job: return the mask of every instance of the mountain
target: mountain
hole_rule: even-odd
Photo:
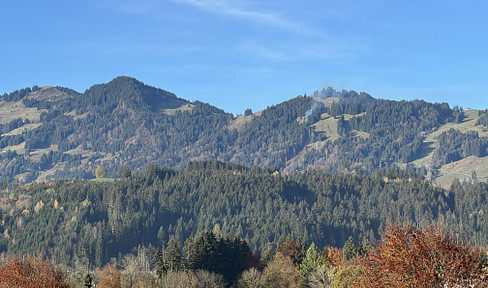
[[[366,93],[328,88],[314,93],[310,96],[299,96],[256,113],[247,110],[245,116],[236,116],[205,103],[184,100],[167,91],[147,85],[131,77],[118,77],[107,83],[93,86],[82,93],[64,87],[40,87],[24,88],[2,96],[0,100],[0,179],[9,183],[17,179],[22,182],[51,179],[93,178],[97,166],[104,165],[108,170],[108,176],[116,178],[120,167],[128,167],[133,171],[143,171],[149,163],[165,167],[180,167],[193,160],[216,160],[249,166],[276,167],[286,174],[311,168],[372,172],[379,168],[397,166],[416,171],[448,187],[455,177],[465,181],[485,180],[488,175],[487,162],[488,134],[488,112],[451,107],[445,103],[429,103],[421,100],[409,101],[393,101],[374,98]]]

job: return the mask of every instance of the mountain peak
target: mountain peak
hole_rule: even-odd
[[[145,85],[144,83],[140,81],[135,78],[128,76],[117,76],[117,77],[111,80],[108,84],[111,85]]]
[[[145,107],[154,112],[164,109],[174,109],[190,102],[179,98],[174,94],[159,88],[152,87],[134,78],[126,76],[118,76],[108,83],[95,85],[89,88],[85,93],[85,95],[93,99],[92,104],[97,105],[103,102],[104,104],[111,103],[113,104],[123,102],[133,107]]]
[[[356,91],[352,90],[349,91],[347,90],[338,91],[331,87],[327,87],[319,91],[319,90],[315,91],[312,96],[316,98],[322,99],[333,98],[343,99],[346,98],[354,98],[359,96],[359,95]]]

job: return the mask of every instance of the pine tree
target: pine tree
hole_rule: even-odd
[[[167,271],[170,271],[175,272],[180,270],[183,268],[181,251],[178,242],[173,238],[171,238],[168,243],[165,253],[165,267]]]
[[[155,268],[158,279],[162,279],[163,276],[166,270],[165,269],[163,253],[161,249],[158,249],[155,254],[154,258],[155,262]]]
[[[344,263],[353,258],[359,255],[359,249],[356,243],[352,237],[353,236],[349,236],[348,240],[345,243],[343,249],[343,259]]]

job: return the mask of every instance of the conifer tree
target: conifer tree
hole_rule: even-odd
[[[349,236],[348,240],[345,243],[343,249],[343,261],[346,262],[351,259],[359,255],[359,249],[356,243],[352,237],[353,236]]]
[[[325,264],[325,257],[323,253],[319,250],[315,244],[316,243],[312,243],[308,249],[307,249],[305,257],[302,262],[300,266],[300,270],[302,274],[303,277],[308,277],[312,271],[313,271],[323,264]]]
[[[182,265],[182,257],[180,248],[178,242],[173,238],[171,238],[168,243],[165,253],[165,263],[164,263],[167,271],[171,271],[174,272],[179,271],[183,268]]]

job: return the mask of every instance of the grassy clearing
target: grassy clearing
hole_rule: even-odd
[[[90,181],[95,182],[113,182],[116,180],[113,178],[93,178],[95,179],[91,179]]]
[[[87,150],[83,150],[81,145],[74,149],[67,151],[64,153],[71,155],[76,155],[81,154],[82,158],[87,158],[96,153],[96,152],[91,151]]]
[[[488,137],[488,130],[484,131],[483,127],[479,125],[477,127],[476,122],[479,118],[478,114],[478,110],[466,110],[464,112],[465,118],[462,123],[447,123],[439,128],[434,132],[428,135],[422,146],[421,151],[419,158],[412,162],[412,163],[418,167],[427,166],[431,161],[437,141],[438,136],[447,131],[453,128],[463,133],[470,131],[477,131],[480,137]]]
[[[57,145],[53,144],[46,148],[42,149],[38,149],[31,151],[31,155],[32,157],[35,161],[39,161],[42,155],[45,154],[49,153],[51,150],[54,151],[58,151],[58,149]]]
[[[434,153],[435,147],[435,141],[424,141],[420,149],[419,158],[411,162],[413,164],[417,167],[428,166],[431,162]]]
[[[18,154],[25,154],[25,142],[23,142],[17,145],[12,146],[8,146],[2,149],[2,151],[7,151],[9,150],[14,151]]]
[[[54,102],[57,101],[64,100],[68,100],[74,97],[70,95],[61,91],[54,87],[50,86],[44,86],[46,87],[42,87],[39,91],[32,92],[26,97],[29,98],[44,101]]]
[[[183,105],[178,108],[172,109],[163,109],[163,113],[164,113],[168,115],[175,115],[177,111],[181,111],[182,112],[187,111],[191,111],[194,109],[195,105],[188,103]]]
[[[75,110],[74,110],[72,111],[71,111],[67,113],[64,114],[68,116],[73,116],[74,120],[82,119],[87,117],[89,114],[89,112],[83,113],[85,114],[77,115]]]
[[[467,181],[472,180],[472,172],[476,171],[478,181],[488,181],[488,157],[482,157],[482,158],[471,156],[464,159],[444,165],[439,171],[440,172],[439,176],[434,181],[441,186],[448,188],[451,184],[453,180],[457,178],[461,181],[465,180]]]
[[[354,115],[348,114],[344,114],[344,118],[345,120],[349,120],[354,117],[360,117],[366,115],[366,112],[365,112],[358,114]]]
[[[323,113],[321,116],[321,120],[312,125],[314,128],[315,132],[324,133],[328,141],[334,141],[342,137],[337,133],[337,127],[338,119],[332,117],[327,113]],[[355,130],[352,130],[353,135],[361,137],[365,139],[369,138],[369,133]],[[351,119],[355,115],[344,114],[344,119],[347,120]],[[355,116],[360,116],[359,114]]]
[[[233,129],[240,131],[244,129],[247,123],[251,122],[254,116],[252,115],[248,116],[240,116],[231,121],[227,126],[228,129],[231,130],[235,130]]]
[[[370,135],[369,133],[361,131],[355,130],[353,130],[351,131],[354,136],[356,136],[360,137],[364,139],[368,139]]]
[[[308,144],[307,147],[309,149],[314,149],[318,150],[324,146],[328,141],[329,140],[326,140],[322,141],[318,141]],[[308,152],[307,150],[306,152]]]
[[[57,170],[65,169],[64,168],[64,163],[59,163],[55,165],[55,166],[48,170],[42,171],[40,173],[36,181],[44,181],[52,177],[50,176],[54,176]]]
[[[462,123],[448,123],[442,126],[434,132],[427,136],[426,141],[429,142],[436,141],[436,138],[441,134],[453,128],[460,131],[460,132],[465,133],[468,131],[477,131],[480,137],[488,137],[488,130],[484,131],[483,126],[475,124],[479,117],[478,114],[478,110],[468,110],[464,112],[465,118]]]
[[[327,138],[327,140],[331,141],[335,141],[335,140],[340,138],[339,134],[337,132],[337,126],[338,120],[331,117],[330,118],[324,119],[317,122],[313,125],[314,128],[316,132],[320,132],[324,133]]]
[[[48,111],[45,109],[29,108],[25,107],[22,101],[16,101],[8,102],[0,99],[0,124],[5,124],[13,120],[20,118],[24,119],[28,119],[32,122],[38,122],[40,118],[40,114],[44,111]]]
[[[37,128],[43,124],[41,123],[33,123],[31,124],[26,124],[21,127],[17,128],[12,130],[7,133],[1,135],[1,137],[7,136],[18,135],[23,134],[21,133],[36,129]]]

